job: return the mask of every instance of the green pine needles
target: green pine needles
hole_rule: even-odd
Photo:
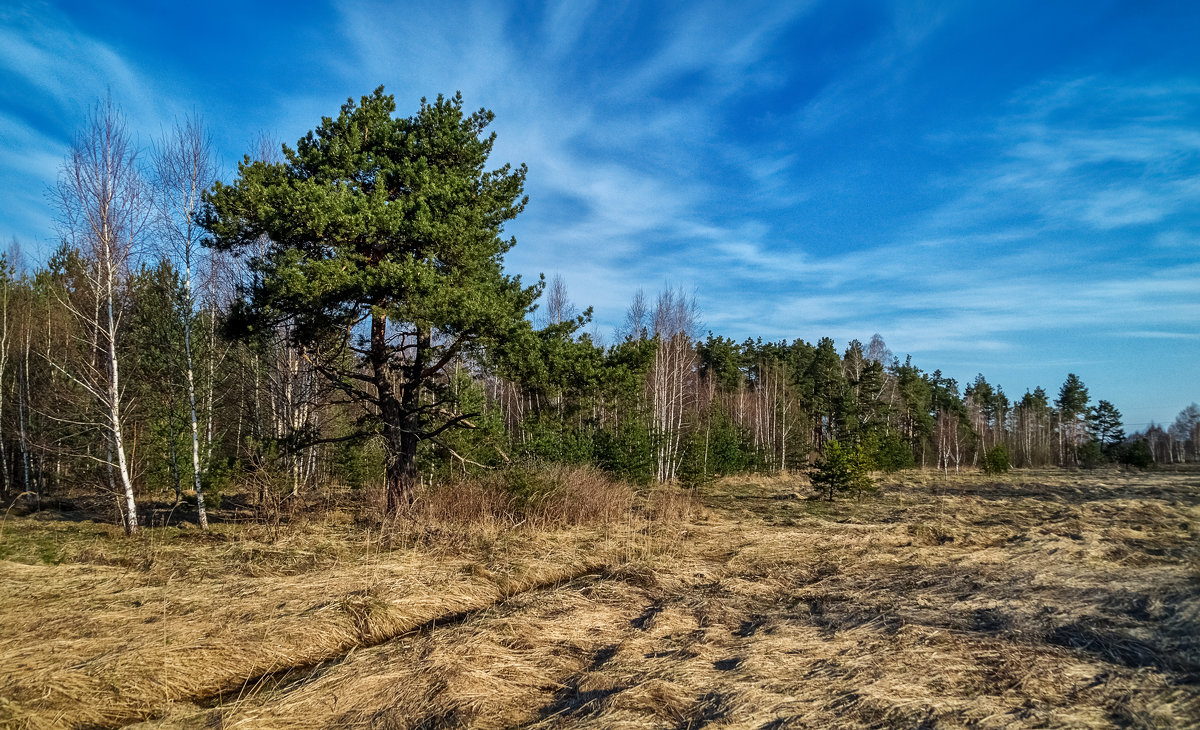
[[[875,486],[869,475],[864,452],[860,445],[846,446],[835,439],[825,443],[816,463],[809,469],[809,476],[814,489],[827,500],[832,501],[838,494],[854,492],[859,497],[865,492],[874,490]]]
[[[502,257],[516,242],[503,236],[504,225],[524,209],[525,166],[487,168],[495,137],[486,130],[494,116],[488,110],[465,111],[461,96],[421,102],[413,117],[396,116],[394,99],[380,88],[356,103],[352,100],[291,147],[284,146],[282,162],[244,160],[232,184],[217,183],[206,196],[202,222],[209,233],[209,246],[246,254],[255,279],[231,314],[231,330],[248,339],[264,331],[281,330],[342,401],[359,406],[361,415],[350,431],[324,439],[338,442],[382,436],[388,513],[394,513],[411,502],[418,480],[418,444],[446,444],[441,437],[454,428],[470,428],[481,414],[464,409],[448,368],[473,352],[535,349],[526,315],[541,292],[541,284],[528,287],[502,270]]]
[[[990,474],[1000,474],[1007,473],[1011,467],[1010,456],[1007,447],[1002,444],[993,447],[986,452],[984,457],[983,468],[984,472]]]

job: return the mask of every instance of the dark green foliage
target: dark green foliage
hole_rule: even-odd
[[[1119,463],[1143,469],[1151,468],[1154,464],[1153,455],[1149,445],[1145,439],[1138,439],[1133,441],[1118,445],[1115,450],[1115,457]]]
[[[155,491],[173,490],[176,495],[192,486],[191,440],[184,363],[184,345],[182,315],[186,310],[186,293],[180,276],[169,261],[163,259],[154,268],[144,267],[129,281],[130,310],[124,325],[124,343],[128,352],[122,373],[130,396],[129,401],[138,411],[143,425],[139,446],[134,455],[141,464],[140,473],[143,486]]]
[[[375,439],[366,441],[350,441],[334,444],[331,453],[331,476],[340,483],[352,489],[358,489],[374,484],[380,484],[383,480],[383,455],[381,446]]]
[[[1082,444],[1077,448],[1077,459],[1079,466],[1088,469],[1093,469],[1103,464],[1107,461],[1102,446],[1098,440],[1093,439]]]
[[[1088,424],[1091,431],[1100,444],[1105,453],[1109,453],[1111,449],[1125,439],[1121,412],[1110,402],[1106,400],[1100,400],[1097,405],[1090,410],[1088,416]]]
[[[594,456],[596,465],[617,477],[638,484],[649,484],[654,478],[655,471],[654,454],[654,440],[648,427],[638,421],[626,421],[618,427],[601,429],[594,435]]]
[[[873,489],[874,485],[867,472],[866,460],[859,446],[846,447],[836,440],[829,440],[823,447],[817,461],[809,470],[809,477],[814,487],[825,499],[832,501],[836,495],[853,491],[858,494]]]
[[[575,428],[569,428],[546,413],[534,413],[520,425],[526,440],[520,446],[520,453],[530,459],[552,463],[585,464],[592,462],[594,446],[590,435]]]
[[[807,391],[804,395],[810,400],[812,412],[816,419],[817,427],[814,436],[818,442],[839,435],[839,427],[842,423],[840,406],[843,402],[847,385],[842,369],[842,364],[832,339],[823,337],[819,342],[811,360],[804,373],[802,386]]]
[[[992,474],[1000,474],[1008,472],[1011,467],[1009,453],[1007,447],[1002,444],[988,449],[983,460],[983,469],[985,473]]]
[[[1055,404],[1063,415],[1064,420],[1072,418],[1085,412],[1089,397],[1087,388],[1076,374],[1070,372],[1060,389],[1059,396]]]
[[[920,369],[911,363],[911,358],[907,358],[903,364],[895,362],[889,372],[895,379],[895,386],[898,397],[898,419],[902,436],[915,444],[923,443],[932,432],[934,424],[933,403],[934,389],[927,377]]]
[[[762,466],[761,459],[744,433],[734,424],[726,413],[718,409],[710,409],[706,422],[695,429],[689,438],[679,472],[680,481],[686,486],[696,486],[722,476],[758,470]]]
[[[864,449],[867,453],[871,464],[877,469],[888,473],[892,473],[915,466],[915,462],[911,445],[901,438],[899,434],[893,432],[879,437],[871,436],[864,440]]]
[[[472,377],[466,368],[458,368],[450,373],[450,389],[453,398],[463,412],[479,414],[471,418],[469,428],[452,429],[446,432],[434,443],[429,445],[428,455],[443,472],[464,471],[474,467],[465,460],[489,467],[499,467],[509,464],[510,445],[504,426],[503,417],[499,410],[488,406],[483,384]],[[372,453],[381,458],[382,454],[377,447]]]
[[[460,410],[446,368],[463,357],[486,350],[536,354],[537,348],[526,314],[541,291],[503,273],[502,257],[516,242],[501,237],[504,225],[524,209],[525,166],[486,170],[495,137],[486,131],[494,116],[486,110],[466,114],[461,96],[423,101],[414,117],[395,118],[395,101],[380,88],[357,103],[348,100],[336,118],[326,117],[293,148],[283,148],[284,163],[244,160],[232,185],[217,184],[206,196],[203,223],[217,248],[247,253],[255,280],[232,316],[244,336],[287,322],[294,344],[304,347],[310,362],[342,396],[364,407],[355,424],[361,434],[383,436],[389,513],[411,502],[416,484],[418,446],[480,415]]]
[[[223,495],[235,491],[243,482],[245,478],[245,473],[242,465],[232,459],[219,459],[208,465],[203,475],[202,487],[206,509],[216,510],[220,508]],[[195,495],[191,494],[187,498],[190,504],[195,505],[196,501]]]
[[[700,372],[706,378],[712,379],[720,387],[731,390],[737,388],[744,380],[744,367],[742,351],[732,339],[716,336],[709,332],[706,340],[697,344],[696,348]]]

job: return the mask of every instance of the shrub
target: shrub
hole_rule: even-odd
[[[911,446],[898,433],[894,432],[875,441],[872,460],[875,466],[882,471],[890,473],[914,467],[915,461]]]
[[[1081,445],[1077,449],[1077,458],[1080,466],[1087,469],[1093,469],[1099,466],[1106,461],[1106,457],[1098,440],[1093,440]]]
[[[522,423],[522,428],[525,432],[525,440],[520,449],[520,453],[537,461],[548,463],[586,464],[594,462],[594,449],[592,441],[588,436],[575,429],[565,428],[551,418],[543,416],[531,416]]]
[[[1119,445],[1115,449],[1116,458],[1119,463],[1143,469],[1151,468],[1154,464],[1153,456],[1148,443],[1143,439]]]
[[[597,466],[619,479],[643,485],[648,484],[654,479],[655,471],[654,452],[655,442],[654,438],[647,428],[635,422],[628,421],[617,428],[599,430],[594,437],[594,457]]]
[[[417,512],[426,522],[469,524],[488,523],[502,525],[525,523],[537,525],[557,525],[610,522],[623,518],[633,507],[634,493],[630,486],[595,468],[552,465],[525,464],[483,475],[450,481],[425,490],[417,504]]]
[[[714,409],[709,421],[694,430],[687,442],[679,470],[679,481],[686,486],[695,486],[720,477],[757,470],[760,466],[758,456],[749,438],[723,412]]]
[[[350,489],[360,489],[370,485],[382,483],[384,476],[384,457],[381,445],[376,439],[364,442],[347,441],[335,444],[332,449],[331,475]]]
[[[863,451],[860,446],[846,447],[836,440],[831,440],[825,444],[817,461],[809,470],[809,477],[815,489],[828,500],[832,501],[838,493],[854,491],[859,494],[875,487],[868,475]]]
[[[1010,455],[1005,445],[997,445],[986,451],[983,464],[984,472],[990,474],[999,474],[1008,472],[1011,468]]]

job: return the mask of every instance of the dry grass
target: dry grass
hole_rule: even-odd
[[[139,555],[108,555],[117,565],[85,560],[54,565],[0,564],[0,717],[13,727],[113,725],[144,717],[146,727],[308,728],[567,727],[1200,727],[1200,552],[1193,533],[1200,517],[1200,473],[1085,474],[1048,471],[1002,478],[912,473],[886,484],[878,499],[830,504],[806,499],[807,485],[787,478],[726,480],[704,491],[704,508],[680,493],[661,494],[642,507],[686,521],[651,521],[630,515],[561,530],[491,527],[370,538],[336,522],[263,545],[191,535],[177,539],[213,565],[180,574],[169,546],[147,568],[123,564]],[[219,574],[213,568],[234,566],[233,548],[272,568]],[[10,523],[3,538],[43,535],[46,523]]]
[[[469,526],[474,530],[484,527],[507,528],[521,524],[539,527],[617,522],[625,518],[634,506],[635,494],[631,486],[597,469],[585,467],[552,466],[544,468],[522,468],[503,471],[486,477],[445,483],[423,494],[411,516],[415,523]]]

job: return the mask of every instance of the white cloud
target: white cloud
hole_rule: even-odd
[[[1046,230],[1072,230],[1081,228],[1102,231],[1160,223],[1200,205],[1200,134],[1194,127],[1200,112],[1200,87],[1186,80],[1170,85],[1088,78],[1039,84],[1014,98],[1012,114],[997,121],[993,132],[981,141],[1000,147],[1001,152],[987,164],[964,171],[958,184],[966,192],[933,213],[929,225],[959,231],[976,229],[1015,216],[1033,217]]]
[[[132,118],[156,120],[161,113],[163,101],[151,88],[148,78],[110,46],[77,27],[61,12],[44,3],[21,3],[0,15],[0,70],[54,102],[60,114],[77,117],[107,89]]]

